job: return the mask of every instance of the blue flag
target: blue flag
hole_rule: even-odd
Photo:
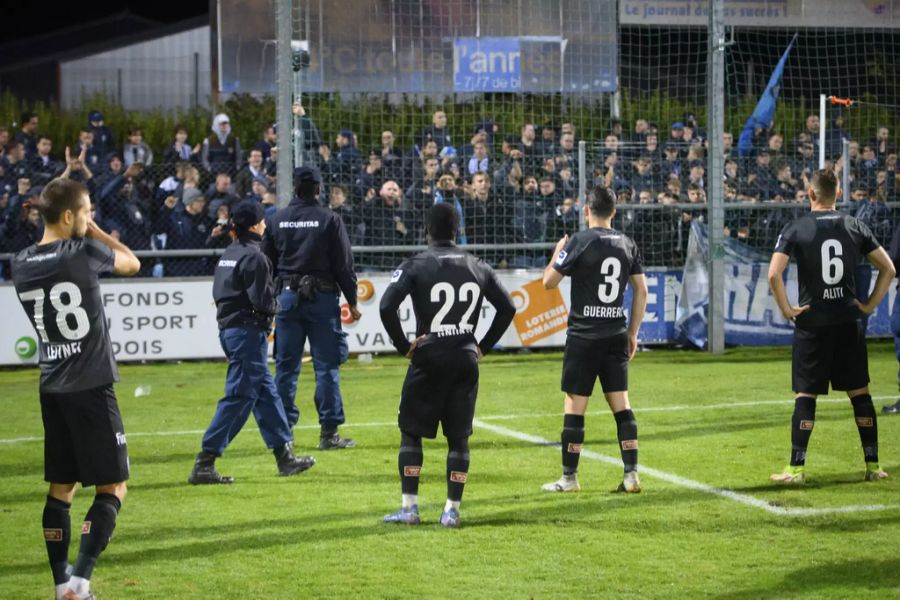
[[[774,119],[777,98],[779,94],[784,67],[791,49],[797,38],[796,33],[775,68],[763,93],[754,111],[747,121],[740,135],[737,145],[739,156],[743,157],[749,154],[752,148],[752,141],[755,129],[767,129],[771,127]]]

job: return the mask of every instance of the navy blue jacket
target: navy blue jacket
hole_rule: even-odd
[[[247,326],[258,326],[268,331],[277,309],[277,305],[271,264],[260,248],[262,237],[252,233],[247,233],[242,235],[227,248],[217,264],[214,275],[213,296],[217,306],[217,319],[220,329]]]
[[[347,231],[339,215],[318,203],[317,199],[305,199],[295,198],[288,206],[277,211],[267,219],[263,250],[271,261],[277,275],[284,277],[294,275],[300,276],[311,275],[325,282],[336,283],[351,306],[357,304],[357,280],[354,270],[354,263]]]

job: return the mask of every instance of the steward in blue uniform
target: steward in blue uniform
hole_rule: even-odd
[[[273,449],[280,476],[297,474],[313,466],[316,461],[311,457],[294,457],[292,437],[279,396],[267,364],[268,336],[277,307],[270,262],[259,249],[265,229],[264,208],[256,202],[241,202],[232,213],[232,221],[237,237],[221,257],[215,270],[213,294],[216,303],[221,345],[229,362],[224,396],[218,403],[217,410],[202,440],[202,447],[188,481],[193,484],[233,483],[233,478],[220,475],[213,464],[241,429],[252,411],[267,447]]]
[[[318,202],[322,177],[316,168],[300,167],[294,171],[295,197],[288,206],[279,210],[267,219],[267,232],[263,241],[263,250],[272,262],[281,291],[279,298],[280,309],[276,318],[276,383],[291,428],[299,421],[299,413],[295,399],[304,345],[309,340],[316,380],[315,401],[321,427],[319,449],[326,450],[353,447],[356,443],[338,435],[338,426],[346,422],[339,386],[339,367],[349,357],[346,336],[341,327],[339,297],[342,291],[355,321],[361,316],[357,308],[357,282],[348,234],[339,216]]]

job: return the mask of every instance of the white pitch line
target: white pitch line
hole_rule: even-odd
[[[900,509],[900,504],[846,506],[831,508],[788,508],[777,506],[756,497],[709,485],[640,464],[640,473],[680,486],[724,498],[780,516],[814,516],[827,514],[878,511]],[[541,437],[484,422],[480,419],[475,419],[475,426],[503,436],[540,445],[560,449],[560,444]],[[581,456],[621,468],[623,465],[620,459],[589,450],[582,450]]]
[[[634,412],[672,412],[692,410],[727,409],[770,405],[791,404],[794,400],[760,400],[754,401],[715,404],[709,405],[687,406],[678,405],[670,406],[647,407],[643,408],[637,407],[633,408]],[[560,411],[550,413],[524,413],[500,415],[489,415],[478,417],[481,421],[504,420],[514,420],[522,418],[542,418],[563,416]],[[206,430],[185,430],[180,431],[140,432],[127,433],[128,437],[202,435]],[[0,438],[0,445],[44,441],[42,435],[16,438]],[[348,423],[341,427],[372,427],[395,426],[397,422]],[[818,403],[838,403],[847,402],[847,398],[835,398],[819,397]],[[316,429],[319,425],[298,425],[294,429]],[[897,396],[874,396],[873,400],[893,399]],[[605,410],[587,412],[588,416],[606,414]]]

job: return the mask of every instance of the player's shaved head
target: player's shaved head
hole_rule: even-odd
[[[429,211],[427,229],[432,241],[452,241],[456,238],[459,226],[459,214],[454,206],[446,203],[434,204]]]
[[[815,195],[815,199],[820,202],[831,203],[835,201],[837,192],[838,184],[836,176],[831,170],[823,169],[814,172],[811,182],[811,185]]]
[[[67,210],[77,214],[82,207],[83,202],[88,193],[84,185],[74,180],[57,178],[48,183],[43,189],[37,207],[45,223],[51,225],[59,223]]]
[[[593,216],[601,218],[609,218],[613,213],[615,209],[616,198],[609,188],[602,186],[596,186],[590,193],[588,201],[590,212]]]

